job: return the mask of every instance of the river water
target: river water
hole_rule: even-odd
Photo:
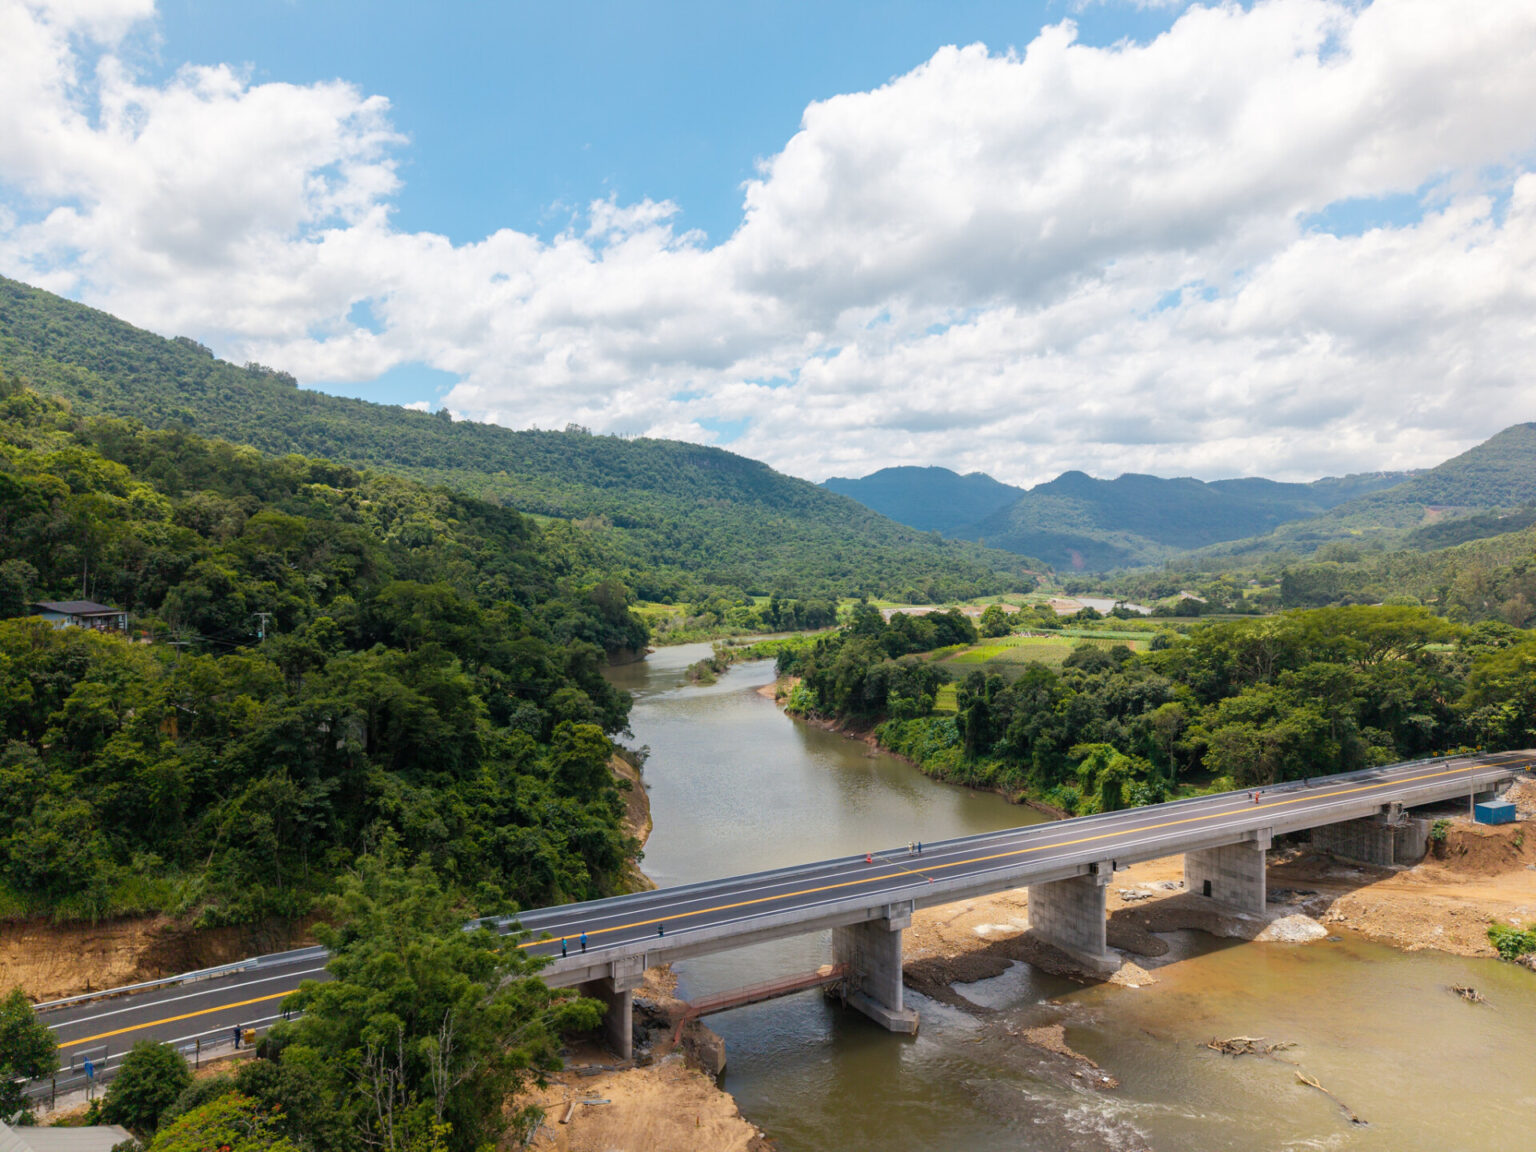
[[[1311,1149],[1396,1152],[1528,1152],[1536,1134],[1536,977],[1511,965],[1426,953],[1406,955],[1350,936],[1304,946],[1216,941],[1197,933],[1178,933],[1150,988],[1082,987],[1018,965],[1000,977],[957,989],[993,1013],[979,1017],[909,993],[923,1020],[918,1037],[897,1037],[811,993],[710,1017],[729,1051],[724,1086],[785,1152],[925,1152],[936,1149],[1058,1152]],[[641,663],[612,669],[611,679],[634,692],[633,741],[652,750],[645,770],[654,824],[643,867],[663,887],[896,844],[992,830],[1040,819],[994,796],[934,783],[903,762],[785,716],[756,690],[773,679],[771,663],[736,665],[711,686],[689,685],[682,671],[710,649],[698,644],[660,650]],[[686,998],[813,968],[830,960],[830,940],[823,933],[677,964]],[[1063,1062],[1020,1043],[1010,1032],[1044,1023],[1064,1024],[1068,1042],[1122,1082],[1118,1090],[1089,1089]],[[1295,1044],[1275,1059],[1222,1057],[1204,1046],[1207,1039],[1239,1034]],[[1471,1005],[1448,993],[1451,984],[1472,984],[1488,995],[1487,1005]],[[1319,1082],[1333,1097],[1298,1082],[1298,1070]]]

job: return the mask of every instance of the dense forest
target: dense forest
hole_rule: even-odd
[[[608,653],[643,647],[646,636],[621,582],[603,577],[586,535],[565,525],[546,529],[504,507],[393,477],[295,456],[275,458],[182,431],[150,431],[133,421],[80,417],[10,380],[0,386],[0,799],[0,915],[46,912],[64,918],[159,910],[197,913],[204,924],[304,913],[360,853],[388,841],[432,865],[457,897],[481,911],[613,892],[634,856],[608,762],[630,704],[600,673]],[[52,626],[26,615],[30,601],[84,596],[131,611],[131,636]]]
[[[595,435],[574,426],[562,431],[522,431],[301,390],[291,375],[259,365],[234,366],[190,339],[167,340],[60,297],[0,276],[0,367],[69,402],[75,411],[136,418],[150,428],[188,430],[277,454],[299,453],[445,485],[496,504],[578,525],[614,558],[612,566],[641,599],[671,603],[722,590],[801,597],[864,593],[925,603],[1034,587],[1038,561],[915,530],[876,514],[855,501],[721,449],[673,441]]]
[[[1276,616],[1195,626],[1186,636],[1162,632],[1146,654],[1124,647],[1077,647],[1060,670],[1027,664],[1015,679],[974,671],[958,685],[954,714],[934,713],[936,697],[949,672],[918,652],[967,641],[931,615],[914,620],[863,609],[838,632],[780,650],[779,672],[799,679],[787,701],[793,710],[873,725],[881,743],[943,778],[1043,801],[1072,815],[1159,801],[1199,788],[1233,788],[1338,772],[1470,747],[1493,749],[1528,747],[1536,740],[1536,636],[1493,621],[1463,627],[1413,607],[1355,606],[1289,612]]]

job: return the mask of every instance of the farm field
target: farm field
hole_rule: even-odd
[[[1117,645],[1124,645],[1138,652],[1147,650],[1151,639],[1147,633],[1104,632],[1086,633],[1075,631],[1069,634],[1021,635],[982,640],[977,644],[961,648],[943,650],[937,661],[951,669],[958,681],[974,670],[1000,674],[1010,679],[1020,674],[1026,665],[1037,662],[1058,669],[1077,646],[1085,645],[1107,649]],[[954,711],[956,707],[956,683],[941,686],[936,697],[936,711]]]

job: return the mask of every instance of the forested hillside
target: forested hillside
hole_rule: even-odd
[[[151,431],[132,421],[81,417],[7,379],[0,384],[0,916],[42,912],[65,918],[160,910],[197,913],[206,924],[303,913],[363,851],[391,843],[432,866],[456,898],[479,910],[600,895],[615,889],[633,856],[609,766],[610,735],[625,728],[630,700],[603,680],[604,653],[643,645],[645,630],[629,613],[624,585],[602,575],[584,532],[543,528],[514,511],[440,488],[297,456],[277,458],[182,431]],[[32,599],[76,599],[83,594],[133,612],[131,638],[51,626],[23,615]]]
[[[1434,548],[1484,536],[1502,534],[1531,521],[1536,500],[1536,423],[1515,424],[1466,452],[1400,484],[1347,501],[1309,520],[1283,525],[1271,533],[1209,549],[1211,556],[1241,556],[1280,551],[1310,552],[1334,540],[1385,547]],[[1510,521],[1508,514],[1524,517],[1523,521]]]
[[[1035,555],[1060,570],[1101,570],[1162,562],[1184,551],[1266,532],[1280,524],[1314,517],[1344,500],[1400,482],[1404,474],[1384,473],[1324,479],[1310,484],[1281,483],[1259,478],[1234,479],[1207,483],[1191,478],[1168,479],[1132,473],[1104,481],[1074,470],[1030,490],[1013,503],[956,532],[994,547]]]
[[[166,340],[98,311],[0,277],[0,365],[45,391],[68,399],[77,412],[132,417],[153,428],[182,428],[280,454],[297,453],[391,472],[457,490],[525,512],[577,522],[613,554],[625,558],[630,585],[645,599],[674,600],[713,586],[805,596],[864,592],[925,601],[1032,587],[1032,561],[965,542],[947,541],[894,522],[851,500],[727,451],[673,441],[596,436],[583,431],[518,431],[301,390],[290,375],[257,365],[234,367],[188,339]]]
[[[958,474],[943,467],[890,467],[857,479],[836,477],[824,481],[824,487],[847,496],[896,521],[923,530],[950,535],[1021,498],[1025,490],[998,481],[983,473]]]

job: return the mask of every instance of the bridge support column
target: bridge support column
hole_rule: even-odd
[[[608,976],[581,984],[577,987],[582,996],[603,1001],[607,1007],[604,1019],[604,1031],[610,1047],[620,1059],[631,1059],[633,1055],[633,991],[642,981],[645,965],[644,956],[621,958],[613,962]]]
[[[903,930],[911,924],[912,904],[886,906],[883,917],[833,929],[833,951],[836,962],[849,964],[854,973],[849,1004],[890,1031],[901,1033],[916,1033],[918,1026],[918,1012],[903,1006],[902,942]]]
[[[1206,896],[1246,913],[1263,914],[1266,906],[1266,853],[1273,840],[1269,830],[1261,830],[1255,840],[1185,853],[1184,870],[1186,889],[1190,893]]]
[[[1106,860],[1094,865],[1091,873],[1061,880],[1028,885],[1028,909],[1030,932],[1039,939],[1066,953],[1089,970],[1109,974],[1119,969],[1119,960],[1108,949],[1106,939],[1106,888],[1114,872],[1113,862]]]

